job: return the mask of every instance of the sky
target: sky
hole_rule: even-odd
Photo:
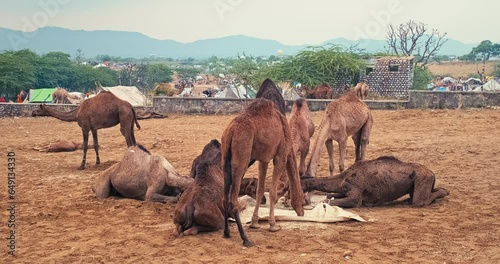
[[[500,43],[500,36],[497,32],[500,27],[500,1],[484,0],[337,0],[142,0],[0,0],[0,27],[26,31],[31,31],[44,26],[53,26],[79,30],[114,30],[139,32],[156,39],[170,39],[182,42],[191,42],[202,39],[215,38],[232,35],[244,35],[267,39],[273,39],[285,44],[292,45],[307,44],[316,45],[330,39],[341,37],[354,40],[362,38],[385,39],[388,24],[398,25],[409,20],[426,23],[429,29],[435,29],[451,38],[470,44],[475,44],[487,39]]]

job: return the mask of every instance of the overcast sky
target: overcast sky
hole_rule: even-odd
[[[0,27],[28,31],[45,26],[54,26],[72,29],[95,30],[119,30],[140,32],[156,39],[171,39],[183,42],[190,42],[201,39],[213,38],[231,35],[242,35],[277,40],[285,44],[318,44],[326,40],[339,37],[351,39],[367,38],[384,39],[386,34],[386,24],[391,23],[397,25],[410,19],[426,23],[430,29],[434,28],[448,33],[448,37],[467,43],[477,43],[486,39],[500,43],[500,1],[484,0],[317,0],[151,0],[0,0]]]

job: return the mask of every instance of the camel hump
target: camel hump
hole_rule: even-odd
[[[296,107],[300,109],[303,105],[305,101],[305,99],[303,98],[299,98],[295,100],[295,105],[298,106]]]
[[[148,154],[151,155],[151,154],[143,145],[139,144],[137,144],[137,147]]]
[[[387,161],[400,161],[399,159],[395,157],[390,155],[385,155],[387,156],[382,156],[376,159],[376,160]]]
[[[221,143],[216,139],[214,139],[210,141],[209,145],[215,148],[220,149],[221,147]]]

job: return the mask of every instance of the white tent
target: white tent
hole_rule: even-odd
[[[108,91],[112,93],[119,98],[123,100],[127,101],[133,106],[145,106],[146,104],[146,97],[139,91],[137,87],[133,86],[115,86],[113,87],[102,87],[103,90]]]
[[[500,84],[496,81],[492,79],[486,83],[482,85],[475,88],[474,87],[474,91],[481,91],[481,86],[483,91],[500,91]]]
[[[235,85],[230,85],[229,87],[224,89],[222,92],[218,93],[216,97],[225,98],[254,98],[256,93],[252,88],[245,88],[245,86],[241,85],[237,87],[233,86]]]

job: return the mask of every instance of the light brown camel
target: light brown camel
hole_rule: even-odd
[[[81,142],[70,141],[66,140],[58,140],[58,141],[51,143],[45,145],[40,147],[34,147],[33,149],[37,150],[41,152],[69,152],[74,151],[78,149],[82,149],[83,146]]]
[[[305,161],[307,155],[309,151],[310,139],[314,133],[315,129],[314,123],[311,118],[307,102],[305,98],[298,98],[293,104],[290,116],[289,124],[293,146],[294,151],[297,156],[300,152],[299,175],[302,176],[305,172],[306,168]]]
[[[74,102],[76,103],[80,103],[84,99],[73,93],[69,93],[68,91],[63,88],[56,88],[52,95],[53,100],[52,101],[57,104],[70,104]]]
[[[153,88],[152,92],[154,96],[157,95],[172,96],[181,94],[184,88],[184,87],[179,88],[179,89],[173,87],[170,83],[166,82],[162,82],[164,83],[159,83]]]
[[[124,155],[123,159],[118,163],[105,170],[96,180],[92,186],[92,189],[98,198],[107,198],[111,196],[116,196],[148,201],[168,203],[174,203],[178,201],[178,195],[193,183],[193,179],[186,177],[180,176],[173,166],[164,158],[158,155],[152,155],[142,145],[136,145],[128,148]]]
[[[255,245],[248,238],[244,232],[238,212],[238,197],[242,179],[248,167],[249,161],[253,159],[259,161],[259,176],[256,201],[261,201],[264,194],[264,187],[268,164],[272,159],[274,166],[272,180],[272,185],[270,189],[270,231],[280,231],[280,226],[276,224],[274,213],[274,205],[277,199],[277,184],[279,177],[284,170],[288,170],[292,205],[298,216],[304,215],[303,202],[303,196],[291,141],[291,136],[286,118],[276,108],[273,102],[262,98],[256,98],[239,116],[232,120],[222,135],[222,157],[224,177],[224,236],[229,238],[228,218],[230,214],[234,216],[244,245],[248,247]],[[259,228],[258,219],[258,212],[259,206],[255,206],[250,228]]]
[[[199,232],[207,232],[221,229],[224,225],[223,188],[224,177],[221,167],[221,159],[220,144],[217,140],[213,140],[206,145],[202,152],[193,162],[192,172],[195,172],[193,184],[189,185],[181,195],[175,208],[173,220],[175,225],[174,235],[195,235]]]
[[[409,193],[408,203],[414,206],[422,207],[428,205],[437,199],[442,198],[448,195],[449,191],[443,188],[434,188],[436,178],[433,172],[421,164],[413,163],[403,162],[391,156],[383,156],[373,160],[358,161],[345,171],[338,175],[332,177],[304,178],[301,180],[304,191],[308,191],[317,190],[325,192],[334,193],[335,199],[329,201],[330,205],[344,207],[377,206],[393,201]]]
[[[329,166],[330,176],[333,176],[334,169],[333,150],[333,140],[338,142],[340,151],[339,164],[339,168],[341,172],[344,170],[344,163],[347,146],[347,138],[352,135],[355,146],[356,160],[364,160],[365,156],[366,148],[369,143],[369,138],[373,121],[371,113],[367,105],[357,97],[354,90],[350,90],[343,95],[338,100],[330,102],[325,109],[325,114],[322,120],[317,136],[316,140],[313,146],[306,173],[304,174],[307,176],[315,177],[319,160],[323,145],[326,145],[329,158]]]
[[[118,98],[110,92],[103,91],[94,97],[86,100],[80,104],[78,108],[68,112],[60,111],[54,108],[44,105],[40,105],[40,109],[33,111],[31,116],[51,116],[63,121],[72,122],[76,121],[82,129],[83,139],[83,159],[79,169],[82,170],[85,168],[89,132],[92,132],[94,147],[96,154],[96,164],[100,164],[99,151],[99,146],[97,132],[98,129],[112,127],[120,123],[120,130],[125,139],[128,147],[136,145],[136,141],[134,135],[134,123],[140,129],[134,110],[131,104]]]
[[[367,82],[361,81],[353,88],[355,91],[358,97],[362,100],[366,99],[369,91],[369,86],[365,83]]]

